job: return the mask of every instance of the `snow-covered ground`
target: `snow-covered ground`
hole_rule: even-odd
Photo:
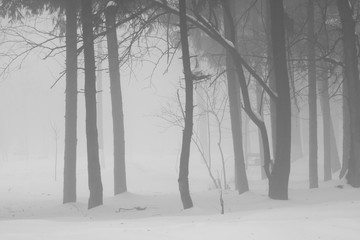
[[[224,192],[225,214],[220,215],[219,191],[211,188],[211,183],[206,174],[205,167],[196,159],[192,159],[190,174],[191,190],[195,208],[183,211],[177,189],[176,157],[167,156],[148,159],[144,156],[133,156],[127,167],[129,192],[115,197],[112,196],[112,172],[111,163],[107,163],[106,168],[102,169],[104,192],[104,205],[87,211],[87,201],[86,166],[84,160],[78,164],[78,203],[62,205],[62,165],[58,163],[57,180],[54,179],[54,159],[27,160],[23,159],[0,161],[0,240],[12,239],[43,240],[60,239],[87,239],[144,239],[148,240],[195,239],[232,239],[269,240],[273,239],[310,240],[314,239],[337,240],[342,239],[346,240],[359,239],[360,233],[360,190],[351,188],[338,180],[320,184],[320,189],[307,189],[306,172],[307,163],[303,160],[295,162],[293,167],[288,201],[280,201],[270,200],[267,196],[267,182],[259,180],[258,170],[253,167],[248,170],[251,191],[242,195],[231,190]]]

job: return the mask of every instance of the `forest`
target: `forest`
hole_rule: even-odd
[[[0,239],[118,239],[217,239],[224,236],[253,239],[357,239],[360,232],[360,134],[360,0],[62,0],[0,0],[0,183]]]

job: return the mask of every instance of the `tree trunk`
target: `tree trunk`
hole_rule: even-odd
[[[302,158],[303,156],[302,142],[301,123],[300,118],[301,120],[300,112],[296,106],[294,102],[292,105],[292,132],[291,130],[292,136],[292,146],[291,151],[292,149],[291,157],[292,161],[295,161]]]
[[[66,88],[65,92],[66,96],[65,115],[65,142],[64,165],[64,175],[63,198],[63,203],[76,202],[76,159],[77,133],[77,55],[76,51],[77,47],[77,1],[73,0],[67,0],[66,3]]]
[[[199,139],[200,147],[202,151],[204,156],[204,161],[208,162],[210,169],[211,167],[211,160],[209,143],[210,143],[208,131],[209,128],[208,123],[209,118],[207,102],[208,100],[208,95],[204,94],[206,90],[205,89],[206,85],[200,85],[200,87],[196,88],[197,103],[199,111],[199,125],[198,123]]]
[[[124,125],[123,109],[121,89],[120,78],[119,60],[118,49],[118,43],[116,32],[115,24],[116,18],[116,12],[117,8],[114,6],[107,7],[106,16],[107,38],[108,53],[109,65],[110,83],[111,91],[112,113],[113,120],[114,152],[114,194],[116,195],[127,191],[126,177],[125,160],[125,148]]]
[[[344,62],[345,64],[345,81],[347,81],[348,93],[349,98],[348,98],[350,118],[350,141],[351,139],[350,148],[350,153],[348,163],[348,171],[346,177],[349,184],[354,187],[360,187],[360,109],[358,105],[360,101],[359,86],[359,76],[357,52],[356,41],[357,43],[357,37],[355,33],[355,20],[352,18],[353,14],[350,4],[348,0],[337,0],[337,6],[339,11],[343,35]]]
[[[332,128],[330,110],[328,91],[328,82],[327,76],[328,78],[327,70],[322,70],[322,77],[320,83],[320,100],[323,118],[323,130],[324,152],[324,181],[328,181],[332,179],[331,164],[331,135],[330,128]],[[322,66],[325,67],[327,66]]]
[[[330,76],[329,71],[329,64],[325,61],[321,61],[321,72],[319,84],[319,90],[320,104],[322,112],[323,122],[323,131],[324,153],[324,180],[327,181],[332,179],[332,174],[340,169],[340,162],[337,147],[335,135],[333,127],[331,112],[329,94],[329,80]],[[326,23],[320,30],[319,37],[321,45],[322,44],[326,51],[329,51],[329,38]],[[321,0],[319,5],[322,15],[322,23],[326,22],[327,16],[328,0]]]
[[[300,117],[300,111],[298,105],[297,97],[296,95],[295,74],[295,70],[291,61],[288,61],[288,65],[290,70],[290,78],[291,90],[290,90],[292,94],[291,97],[292,100],[291,105],[292,116],[291,123],[291,161],[295,161],[303,157],[302,148],[301,134]],[[288,51],[288,58],[291,59],[290,41],[288,39],[287,43]]]
[[[88,169],[88,176],[90,195],[88,203],[89,209],[103,204],[103,189],[101,179],[100,165],[99,160],[98,137],[96,116],[97,118],[96,109],[96,78],[95,67],[93,25],[92,6],[91,1],[82,0],[82,23],[83,33],[85,68],[85,96],[86,118],[86,129],[87,147]]]
[[[291,138],[291,107],[289,83],[288,71],[287,70],[285,33],[284,24],[284,14],[283,1],[269,1],[270,7],[270,11],[272,54],[273,59],[277,60],[273,62],[274,70],[274,76],[276,80],[276,88],[278,97],[276,103],[276,144],[274,164],[272,172],[269,181],[269,197],[275,199],[284,200],[288,200],[288,186],[290,170]]]
[[[268,0],[264,0],[265,2],[264,7],[265,5],[266,21],[266,29],[268,30],[266,34],[267,46],[267,63],[269,82],[269,86],[275,93],[276,91],[276,81],[274,73],[274,66],[272,52],[272,47],[270,29],[271,29],[270,8],[270,1]],[[274,99],[270,98],[270,116],[271,128],[272,150],[273,155],[272,153],[273,159],[275,155],[276,143],[276,103]]]
[[[189,173],[189,165],[190,149],[192,133],[193,123],[193,78],[190,66],[190,60],[188,38],[188,33],[186,15],[186,0],[179,0],[180,33],[181,37],[182,55],[182,59],[185,78],[186,103],[185,106],[185,126],[183,131],[182,146],[180,158],[180,166],[179,177],[178,181],[181,198],[184,209],[193,208],[193,203],[190,194],[188,177]]]
[[[332,173],[336,172],[341,168],[340,163],[337,147],[333,124],[332,120],[330,103],[329,98],[329,92],[328,77],[329,79],[328,65],[323,62],[322,64],[323,69],[322,76],[320,84],[320,100],[323,118],[323,123],[324,133],[323,137],[324,141],[324,181],[332,180]]]
[[[348,170],[348,165],[350,153],[350,149],[351,141],[350,137],[351,133],[350,124],[349,101],[348,103],[349,95],[349,91],[347,85],[347,81],[348,80],[344,79],[343,84],[343,98],[342,96],[343,104],[342,108],[343,112],[343,148],[342,163],[342,167],[339,176],[340,179],[344,177]],[[345,72],[344,70],[343,76],[345,77]]]
[[[263,145],[260,131],[258,131],[259,145],[259,152],[261,177],[262,180],[266,179],[266,174],[264,168],[263,169],[264,163],[264,156],[263,158],[264,152]],[[263,117],[263,106],[262,91],[261,87],[257,82],[256,87],[256,92],[257,106],[257,110],[259,114],[259,115]]]
[[[338,152],[336,138],[334,127],[331,115],[331,111],[330,114],[330,136],[331,154],[331,167],[332,173],[334,173],[341,169],[341,165]],[[329,103],[330,105],[330,102]]]
[[[307,8],[308,24],[307,28],[308,32],[308,42],[307,40],[308,48],[308,93],[309,115],[309,188],[318,188],[318,154],[317,131],[317,113],[316,80],[316,74],[315,51],[315,47],[314,24],[314,4],[313,0],[309,0]]]
[[[226,70],[227,74],[228,90],[230,110],[230,115],[232,135],[233,142],[234,156],[235,182],[235,188],[238,190],[239,194],[243,193],[249,190],[248,182],[246,174],[246,170],[245,166],[242,136],[241,117],[241,112],[239,107],[240,101],[240,97],[238,89],[240,89],[240,85],[237,79],[235,68],[231,54],[228,50],[226,56]],[[224,4],[224,25],[225,37],[231,41],[236,43],[236,32],[231,10],[235,4],[230,0],[225,0],[223,4]]]

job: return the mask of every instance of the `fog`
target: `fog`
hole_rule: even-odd
[[[0,128],[0,137],[2,160],[48,158],[53,159],[57,156],[58,161],[63,161],[64,143],[65,77],[58,79],[64,70],[65,57],[63,53],[43,60],[42,55],[34,51],[22,62],[20,67],[14,68],[3,77],[0,83],[0,106],[2,113]],[[142,59],[132,65],[125,63],[121,66],[121,84],[123,97],[125,125],[125,136],[127,161],[139,156],[146,161],[146,156],[153,157],[168,157],[174,164],[178,161],[181,145],[182,128],[164,120],[164,109],[170,108],[181,115],[177,92],[179,91],[183,107],[184,103],[183,75],[180,54],[176,54],[170,65],[165,58],[161,59],[157,65],[153,64],[160,58],[156,53],[148,59]],[[98,66],[97,77],[102,79],[102,89],[96,89],[102,97],[102,108],[104,147],[101,157],[105,157],[105,162],[111,162],[113,158],[112,125],[109,78],[107,68],[107,58],[101,62],[102,66]],[[86,159],[85,114],[84,94],[80,91],[84,88],[84,79],[83,70],[79,69],[78,74],[79,89],[78,100],[78,158],[85,163]],[[248,135],[244,142],[245,151],[249,153],[250,162],[253,154],[259,154],[259,143],[257,129],[246,116],[243,111],[243,129],[248,128]],[[227,109],[224,114],[224,120],[222,124],[222,145],[229,170],[231,170],[233,154],[230,127],[229,113]],[[296,116],[300,121],[302,148],[302,156],[306,159],[308,148],[308,118],[306,102],[299,102],[300,115]],[[341,157],[342,121],[340,112],[341,104],[340,98],[335,96],[332,100],[333,121],[339,154]],[[220,165],[220,158],[216,143],[218,134],[215,120],[210,118],[212,141],[212,152]],[[322,122],[321,110],[318,116],[319,164],[321,164],[323,155]],[[195,88],[195,115],[200,114],[198,88],[211,86],[211,82],[206,82]],[[193,143],[191,158],[202,162],[201,155]],[[269,112],[265,108],[265,119],[270,135]],[[194,128],[198,135],[200,124],[196,118]],[[210,71],[208,66],[204,64],[205,71]]]
[[[59,149],[63,149],[64,132],[65,94],[64,77],[52,88],[50,88],[63,70],[65,60],[62,56],[55,59],[42,60],[33,56],[25,61],[20,69],[10,73],[6,78],[1,81],[1,107],[3,114],[1,125],[1,139],[3,155],[8,153],[9,157],[21,155],[33,158],[50,154],[54,154],[54,146],[55,130],[60,144]],[[164,124],[158,117],[162,105],[176,94],[176,85],[180,77],[177,67],[171,67],[171,74],[161,74],[164,70],[161,64],[150,80],[149,77],[152,70],[149,65],[135,71],[141,73],[131,76],[125,71],[121,73],[126,133],[126,143],[129,154],[133,152],[153,154],[173,154],[178,147],[178,140],[174,139],[178,134],[170,129],[166,130]],[[102,71],[103,79],[103,89],[100,93],[103,97],[104,138],[106,151],[111,154],[112,143],[111,136],[112,127],[109,80],[107,71]],[[85,140],[84,123],[84,94],[79,92],[78,97],[79,104],[78,121],[79,154],[84,154]],[[79,70],[79,89],[84,89],[83,73]]]
[[[126,166],[128,186],[128,192],[113,197],[113,134],[109,77],[106,59],[98,52],[100,44],[106,53],[105,39],[98,39],[95,44],[97,67],[97,81],[101,81],[102,87],[97,89],[99,131],[101,172],[104,189],[104,205],[88,211],[86,204],[89,196],[86,148],[83,55],[79,55],[78,85],[77,154],[77,203],[62,204],[65,119],[65,52],[61,49],[49,55],[47,48],[38,48],[13,62],[9,68],[3,69],[0,82],[0,210],[0,239],[52,239],[119,239],[216,239],[226,236],[248,239],[357,239],[359,233],[358,222],[360,218],[360,195],[358,190],[347,186],[345,179],[338,179],[338,170],[333,172],[333,181],[322,182],[324,174],[322,116],[318,101],[318,159],[320,188],[308,190],[309,172],[307,90],[298,91],[298,108],[293,109],[293,122],[298,124],[302,149],[293,148],[292,164],[289,185],[290,199],[286,201],[275,201],[267,198],[268,181],[261,177],[260,151],[258,130],[242,110],[243,146],[250,191],[239,195],[234,186],[234,157],[225,74],[214,81],[216,70],[206,62],[191,62],[194,70],[212,74],[212,79],[194,85],[194,140],[191,145],[189,183],[195,207],[189,210],[183,210],[178,190],[179,162],[183,129],[181,107],[184,107],[184,76],[180,49],[170,59],[161,53],[167,46],[162,42],[153,51],[131,61],[122,61],[120,73],[125,125]],[[333,124],[339,159],[342,155],[342,108],[341,96],[336,94],[330,98]],[[11,40],[0,45],[2,51],[8,53],[0,61],[1,66],[6,66],[12,56],[28,49],[27,44],[11,41],[20,36],[3,34],[1,38]],[[221,135],[214,115],[204,116],[202,109],[206,92],[211,95],[206,104],[214,103],[214,108],[221,120]],[[222,159],[224,162],[228,185],[216,190],[208,172],[203,157],[209,158],[211,152],[211,170],[216,182],[224,182]],[[271,137],[269,105],[264,106],[264,119],[268,132]],[[47,34],[37,33],[33,35],[28,28],[26,35],[36,43]],[[38,18],[37,25],[44,31],[51,31],[43,18]],[[250,85],[251,104],[255,109],[256,101],[254,86]],[[142,50],[141,46],[133,45],[133,54]],[[54,41],[55,46],[64,45],[64,39]],[[221,214],[220,198],[226,205],[222,207],[225,213]],[[35,20],[30,19],[27,24],[33,25]],[[150,44],[155,44],[157,40],[150,40]]]

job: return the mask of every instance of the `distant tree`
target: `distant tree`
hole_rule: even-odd
[[[324,148],[323,152],[324,166],[324,181],[332,180],[332,172],[336,172],[341,168],[340,164],[333,125],[332,120],[329,89],[329,79],[331,78],[330,69],[330,64],[323,60],[320,63],[320,74],[318,84],[319,82],[319,94],[320,104],[322,112],[323,118],[323,136]],[[330,52],[329,41],[328,27],[326,23],[328,18],[328,9],[329,3],[327,0],[319,1],[320,19],[320,27],[318,36],[318,44],[322,52],[326,53]]]
[[[103,55],[103,45],[101,40],[97,42],[97,48],[96,52],[97,56],[99,59],[96,66],[97,70],[96,81],[96,88],[98,93],[97,98],[97,119],[98,133],[99,149],[99,153],[101,169],[106,167],[106,163],[104,149],[104,129],[103,104],[103,94],[104,96],[103,87],[103,61],[101,58]]]
[[[346,78],[345,70],[344,69],[343,74],[344,79],[342,88],[343,92],[342,99],[342,105],[343,127],[343,146],[342,151],[343,149],[342,160],[342,166],[339,174],[339,178],[343,178],[346,174],[348,172],[351,143],[351,133],[350,122],[349,101],[349,96],[348,81],[344,78]]]
[[[98,137],[96,116],[97,118],[96,109],[96,81],[94,49],[93,17],[92,10],[92,5],[86,0],[81,0],[81,16],[83,36],[85,67],[85,96],[86,118],[86,129],[87,147],[88,169],[88,175],[90,195],[88,203],[88,209],[98,206],[103,204],[103,191],[100,168],[99,158]]]
[[[184,209],[193,208],[193,203],[190,194],[188,177],[189,171],[189,166],[190,148],[192,135],[193,121],[193,76],[190,65],[190,59],[188,39],[188,32],[186,12],[186,0],[179,0],[179,7],[180,29],[182,52],[182,57],[183,67],[185,78],[185,90],[186,94],[185,115],[185,124],[183,132],[181,155],[180,156],[180,164],[179,179],[178,179],[180,194]]]

